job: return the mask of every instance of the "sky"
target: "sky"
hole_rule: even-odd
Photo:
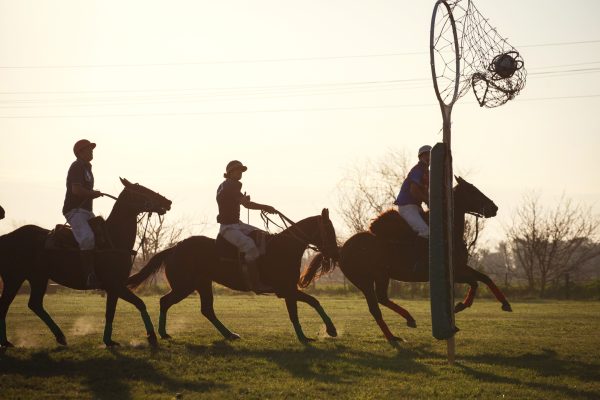
[[[0,225],[1,234],[28,222],[48,227],[64,221],[61,214],[67,169],[73,160],[72,145],[83,137],[97,143],[93,165],[97,189],[115,195],[122,189],[119,176],[144,185],[174,200],[167,220],[185,225],[189,233],[213,235],[217,232],[215,192],[228,161],[238,159],[249,167],[241,182],[254,201],[271,204],[295,221],[329,208],[338,232],[343,235],[338,196],[340,182],[351,168],[395,151],[415,153],[420,146],[441,141],[441,115],[432,87],[429,63],[429,30],[434,1],[243,1],[147,1],[24,0],[0,2],[0,202],[8,216]],[[599,212],[600,131],[596,119],[600,104],[600,1],[478,0],[475,5],[523,56],[528,73],[527,86],[516,99],[497,109],[479,108],[471,91],[458,101],[453,111],[452,141],[455,170],[476,185],[499,205],[499,215],[487,223],[483,241],[494,245],[502,236],[524,194],[536,191],[550,208],[562,194]],[[106,197],[95,201],[95,213],[107,216],[114,202]],[[259,225],[259,216],[253,211],[249,222]]]

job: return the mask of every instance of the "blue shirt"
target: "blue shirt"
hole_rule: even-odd
[[[62,212],[65,214],[76,208],[81,208],[92,212],[93,204],[93,199],[76,196],[72,191],[73,184],[79,184],[89,190],[93,190],[94,186],[94,178],[91,164],[82,160],[78,159],[72,163],[69,169],[66,182],[66,193]]]
[[[415,183],[419,185],[424,185],[426,182],[426,176],[428,173],[428,169],[427,165],[423,161],[418,161],[420,162],[411,169],[402,185],[399,193],[394,203],[399,206],[407,205],[412,204],[416,205],[420,205],[421,201],[414,198],[410,191],[410,187],[411,183]]]

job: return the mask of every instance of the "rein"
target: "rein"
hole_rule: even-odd
[[[479,229],[479,218],[483,216],[479,213],[471,212],[466,213],[473,216],[475,216],[476,220],[475,233],[475,237],[473,240],[467,247],[469,251],[474,247],[478,239]]]
[[[269,226],[269,222],[281,229],[285,230],[295,226],[299,230],[300,235],[290,232],[285,232],[290,236],[296,240],[302,243],[306,243],[306,247],[316,252],[322,251],[316,246],[312,245],[308,239],[308,235],[305,234],[301,229],[297,227],[297,224],[279,211],[277,213],[283,223],[285,228],[281,226],[272,220],[265,211],[261,211],[260,216],[268,232]]]

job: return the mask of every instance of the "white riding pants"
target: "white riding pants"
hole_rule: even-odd
[[[95,247],[95,239],[94,234],[88,222],[92,218],[95,216],[92,212],[81,208],[76,208],[65,214],[65,216],[72,229],[75,238],[81,250],[93,250]]]
[[[236,224],[221,224],[219,232],[227,241],[235,246],[239,251],[244,253],[246,262],[252,262],[259,258],[260,253],[253,240],[248,235],[253,231],[259,229],[253,226],[240,222]]]
[[[424,238],[429,239],[429,227],[424,220],[421,215],[421,207],[413,204],[398,206],[398,212],[418,235],[419,236]]]

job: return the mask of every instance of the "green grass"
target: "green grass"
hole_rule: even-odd
[[[217,314],[225,325],[242,336],[241,340],[227,343],[200,314],[198,296],[192,296],[171,309],[168,328],[173,341],[161,341],[159,350],[151,350],[146,343],[142,321],[134,307],[120,300],[115,320],[113,338],[123,345],[115,350],[106,350],[101,343],[104,318],[104,299],[92,294],[59,294],[46,297],[45,306],[68,337],[69,347],[57,347],[49,330],[26,306],[27,296],[18,296],[8,314],[8,338],[19,347],[0,353],[0,398],[144,399],[249,398],[344,398],[427,399],[435,398],[518,399],[600,399],[600,302],[513,302],[514,313],[501,312],[499,303],[478,299],[472,308],[458,315],[457,364],[449,367],[445,360],[445,343],[431,338],[428,301],[400,301],[417,319],[418,329],[407,328],[401,318],[389,310],[382,311],[393,332],[408,340],[396,350],[385,341],[361,297],[320,297],[320,301],[338,327],[339,338],[325,338],[323,325],[315,312],[306,305],[299,305],[300,317],[306,334],[319,339],[307,347],[296,340],[283,300],[262,296],[218,296],[214,301]],[[156,324],[159,296],[151,296],[144,299]]]

